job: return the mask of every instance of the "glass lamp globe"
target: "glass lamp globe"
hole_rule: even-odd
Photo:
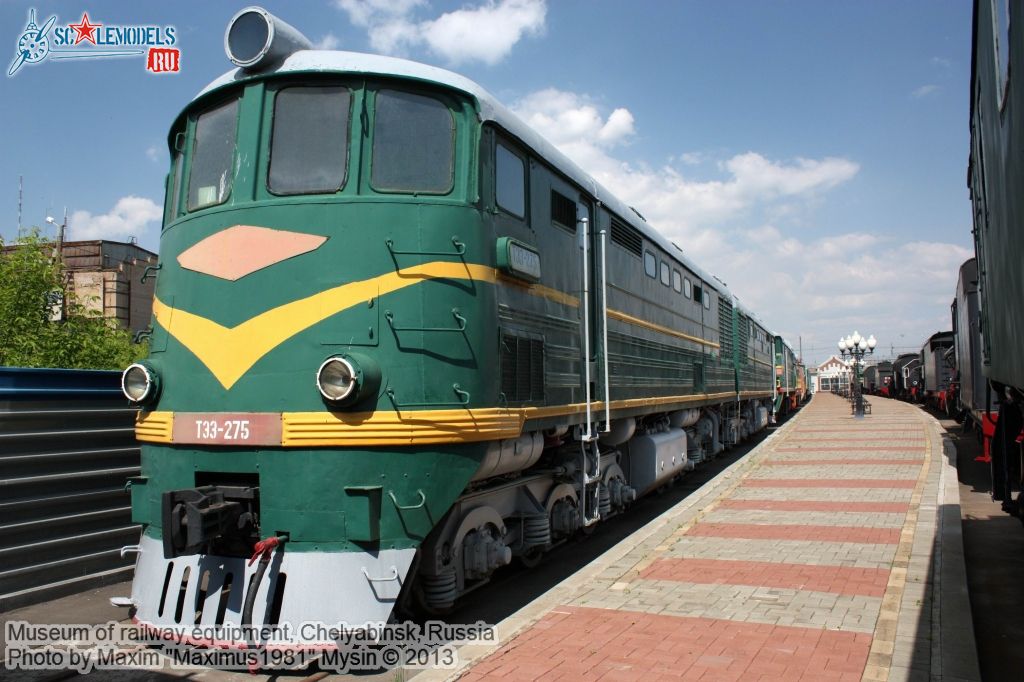
[[[877,342],[874,336],[872,335],[868,338],[867,343],[869,348],[873,350],[876,346]]]
[[[866,350],[868,346],[868,340],[862,337],[859,342],[858,346],[861,351]]]
[[[845,338],[840,338],[837,345],[840,351],[845,351],[847,347]]]
[[[858,345],[861,339],[859,332],[855,331],[852,337],[852,340],[854,345]]]

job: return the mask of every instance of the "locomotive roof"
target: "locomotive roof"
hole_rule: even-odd
[[[194,99],[199,99],[212,92],[235,83],[281,74],[314,73],[344,73],[406,78],[413,80],[438,84],[460,91],[476,99],[482,120],[494,122],[532,149],[617,215],[691,270],[707,284],[729,299],[734,297],[722,282],[693,262],[659,232],[637,216],[633,209],[616,197],[478,84],[458,74],[434,66],[392,57],[343,51],[301,50],[291,54],[282,62],[268,69],[249,71],[240,68],[227,72],[206,86]]]

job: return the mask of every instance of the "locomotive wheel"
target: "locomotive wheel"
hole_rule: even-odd
[[[524,568],[530,569],[534,568],[541,563],[545,553],[542,548],[532,548],[525,553],[518,555],[517,560]]]

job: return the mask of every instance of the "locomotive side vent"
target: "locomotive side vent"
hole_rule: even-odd
[[[733,307],[731,303],[722,296],[719,297],[720,355],[721,362],[732,362],[734,346],[732,328],[733,330]],[[740,330],[743,330],[742,320],[746,318],[741,314]]]
[[[508,402],[540,401],[544,399],[544,340],[539,338],[506,333],[502,335],[501,352],[501,390]]]
[[[643,240],[639,233],[635,230],[614,220],[611,223],[611,237],[612,241],[638,257],[642,256],[642,250]]]
[[[572,233],[576,234],[576,224],[577,220],[576,207],[576,203],[568,197],[552,189],[551,194],[551,217],[553,224]]]

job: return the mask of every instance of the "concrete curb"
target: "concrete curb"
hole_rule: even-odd
[[[937,539],[940,549],[935,561],[933,574],[932,663],[932,680],[969,680],[973,682],[981,679],[967,585],[957,470],[957,450],[951,439],[941,433],[941,427],[936,421],[942,440],[944,461],[941,468],[937,515]]]

